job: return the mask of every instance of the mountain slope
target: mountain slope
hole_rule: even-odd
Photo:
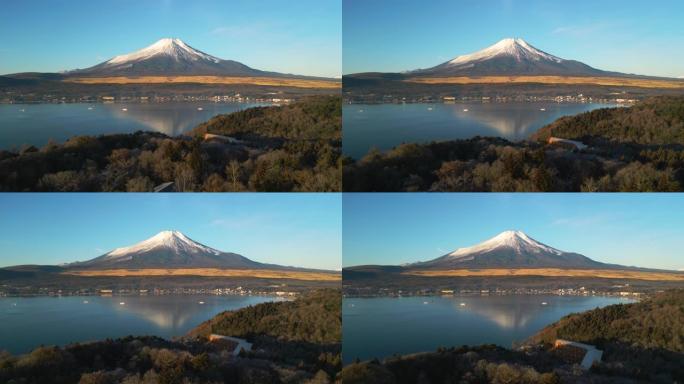
[[[220,76],[249,76],[292,77],[296,76],[257,70],[236,61],[221,59],[191,47],[180,39],[172,38],[164,38],[147,47],[132,53],[117,56],[109,60],[89,68],[76,70],[68,72],[67,76],[90,77],[127,76],[152,76],[156,75],[171,76],[191,75]]]
[[[290,269],[292,268],[269,264],[265,264],[253,261],[239,254],[222,252],[199,243],[176,231],[163,231],[153,237],[131,246],[119,248],[91,260],[69,264],[68,268],[86,269],[145,268],[224,268],[247,269]]]
[[[596,69],[578,61],[563,59],[547,53],[538,49],[519,38],[506,38],[489,47],[475,53],[459,56],[451,60],[431,68],[413,71],[408,74],[415,76],[474,76],[497,75],[550,75],[573,76],[601,76],[616,75],[616,73],[607,72]]]
[[[535,240],[520,231],[506,231],[486,241],[471,247],[460,248],[455,251],[433,260],[407,265],[408,269],[449,269],[472,268],[611,268],[611,265],[597,262],[585,256],[575,253],[564,252],[546,245]]]

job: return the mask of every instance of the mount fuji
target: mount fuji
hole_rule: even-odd
[[[460,56],[431,68],[411,71],[407,74],[418,76],[473,76],[496,75],[545,75],[568,76],[612,76],[620,74],[596,69],[579,61],[563,59],[536,48],[521,38],[505,38],[493,45],[477,52]]]
[[[476,245],[458,249],[440,257],[429,261],[410,264],[406,268],[435,269],[493,268],[605,268],[613,268],[619,266],[598,262],[577,253],[565,252],[549,246],[534,239],[522,232],[510,230],[502,232],[496,236]]]
[[[131,246],[117,248],[103,255],[87,261],[68,264],[63,267],[69,268],[88,269],[122,269],[165,268],[217,268],[240,269],[292,269],[294,268],[270,264],[266,264],[253,261],[239,254],[220,251],[197,242],[177,231],[162,231],[154,236]]]
[[[92,77],[115,76],[195,76],[199,75],[210,76],[242,76],[295,77],[300,76],[257,70],[234,60],[224,60],[206,53],[194,48],[177,38],[163,38],[151,45],[132,53],[120,55],[89,68],[65,72],[66,76],[85,76]]]

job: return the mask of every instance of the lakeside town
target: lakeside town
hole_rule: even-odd
[[[59,289],[39,287],[26,287],[22,289],[10,288],[6,285],[0,287],[0,297],[38,297],[85,296],[153,296],[176,295],[205,295],[228,296],[264,296],[287,297],[295,297],[301,293],[299,289],[293,289],[284,284],[279,284],[260,288],[250,288],[239,286],[233,287],[211,288],[186,288],[182,287],[172,288],[160,288],[138,289],[127,288],[113,289],[86,288],[70,289]]]
[[[229,95],[181,95],[163,96],[159,95],[149,96],[117,96],[113,95],[93,96],[89,95],[83,96],[72,96],[70,97],[46,94],[42,95],[32,94],[19,94],[0,98],[0,104],[50,104],[73,103],[156,103],[183,102],[202,102],[225,103],[274,103],[278,104],[282,103],[286,104],[295,101],[295,99],[281,96],[277,93],[271,93],[265,96],[258,97],[243,95],[239,93]]]
[[[347,96],[344,100],[344,104],[406,104],[417,103],[436,104],[441,103],[445,104],[468,103],[510,103],[533,102],[575,103],[606,104],[616,104],[620,106],[628,106],[637,103],[639,99],[630,97],[624,92],[616,92],[604,97],[595,97],[582,94],[575,94],[535,96],[522,94],[511,96],[465,96],[461,97],[451,96],[436,96],[428,95],[408,97],[403,97],[395,95],[377,95],[373,94],[365,95],[360,95],[351,97]]]
[[[401,297],[424,296],[492,296],[525,295],[546,295],[569,296],[594,296],[621,297],[637,299],[649,293],[645,291],[636,291],[628,284],[619,284],[603,289],[588,289],[584,287],[572,288],[557,288],[553,289],[535,288],[515,288],[507,289],[503,288],[483,289],[437,289],[425,288],[410,290],[412,289],[400,289],[378,288],[365,287],[361,288],[343,287],[343,293],[344,297]]]

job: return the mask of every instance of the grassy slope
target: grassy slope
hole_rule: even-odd
[[[119,76],[115,77],[100,77],[68,78],[63,82],[86,84],[174,84],[178,83],[201,84],[245,84],[265,86],[276,86],[306,88],[333,89],[337,89],[341,87],[341,82],[321,80],[303,79],[296,79],[265,77],[241,77],[219,76],[140,76],[134,77]]]
[[[146,269],[116,269],[67,271],[62,273],[67,275],[88,276],[116,276],[120,277],[129,276],[180,276],[243,277],[256,278],[279,279],[312,280],[310,281],[338,281],[342,278],[340,274],[321,272],[256,269],[230,269],[208,268],[176,268],[172,269],[154,268]]]
[[[548,268],[526,268],[514,269],[492,268],[490,269],[471,269],[437,270],[411,271],[403,273],[407,275],[428,276],[450,276],[454,277],[473,276],[490,276],[494,277],[509,276],[537,276],[556,277],[560,276],[567,277],[593,277],[602,278],[625,279],[647,280],[658,281],[684,281],[684,273],[647,271],[631,270],[599,269],[570,269]]]
[[[546,84],[590,84],[606,86],[626,86],[648,88],[671,89],[680,89],[684,88],[684,81],[679,80],[649,79],[634,78],[575,76],[479,76],[475,77],[467,76],[456,76],[452,77],[430,77],[410,78],[404,81],[412,83],[433,84],[519,84],[523,83]]]

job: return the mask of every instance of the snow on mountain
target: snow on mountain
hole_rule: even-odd
[[[187,60],[194,61],[203,60],[218,63],[222,60],[191,47],[181,40],[176,38],[163,38],[151,45],[138,51],[128,54],[117,56],[103,63],[110,66],[115,65],[119,65],[130,62],[148,59],[160,55],[170,57],[177,61]]]
[[[87,261],[69,264],[71,268],[101,268],[105,269],[114,268],[239,268],[281,268],[280,266],[258,263],[236,253],[223,252],[207,246],[193,240],[178,231],[162,231],[154,236],[131,246],[117,248],[103,255]]]
[[[127,247],[118,248],[102,256],[108,260],[117,259],[121,260],[128,258],[130,259],[131,255],[141,253],[148,252],[157,249],[163,249],[177,253],[188,254],[197,254],[204,253],[218,255],[222,253],[217,250],[203,245],[189,238],[182,233],[177,231],[163,231],[148,239],[131,246]]]
[[[65,266],[66,268],[81,269],[135,269],[158,268],[209,268],[232,269],[264,269],[287,270],[309,270],[309,269],[256,262],[248,258],[236,253],[221,251],[207,246],[191,239],[179,231],[167,230],[159,233],[145,240],[130,246],[117,248],[103,255],[86,261],[71,263]]]
[[[534,61],[547,60],[559,63],[565,61],[560,58],[542,51],[530,45],[524,40],[520,38],[505,38],[493,45],[475,53],[459,56],[447,63],[451,65],[466,65],[471,62],[490,59],[502,55],[512,57],[520,62],[524,60],[536,60]]]
[[[462,258],[470,256],[475,253],[479,253],[491,251],[501,247],[506,247],[512,249],[518,253],[538,253],[547,252],[553,254],[560,255],[564,252],[539,242],[533,239],[520,231],[509,230],[503,232],[492,238],[474,246],[461,248],[446,255],[453,258]]]
[[[491,46],[476,52],[458,56],[451,60],[427,69],[422,69],[406,72],[410,76],[474,76],[531,75],[584,76],[602,76],[619,74],[602,71],[591,67],[578,61],[564,59],[545,52],[533,46],[521,38],[505,38]]]
[[[408,268],[452,269],[467,268],[610,268],[610,265],[598,262],[580,254],[562,251],[542,243],[520,231],[509,230],[501,233],[483,242],[473,246],[461,248],[433,260],[411,264]]]
[[[99,64],[85,69],[80,69],[68,72],[68,76],[106,77],[111,76],[257,76],[293,76],[270,72],[261,71],[232,60],[224,60],[206,53],[194,48],[177,38],[163,38],[151,45],[140,50],[127,54],[120,55]]]

